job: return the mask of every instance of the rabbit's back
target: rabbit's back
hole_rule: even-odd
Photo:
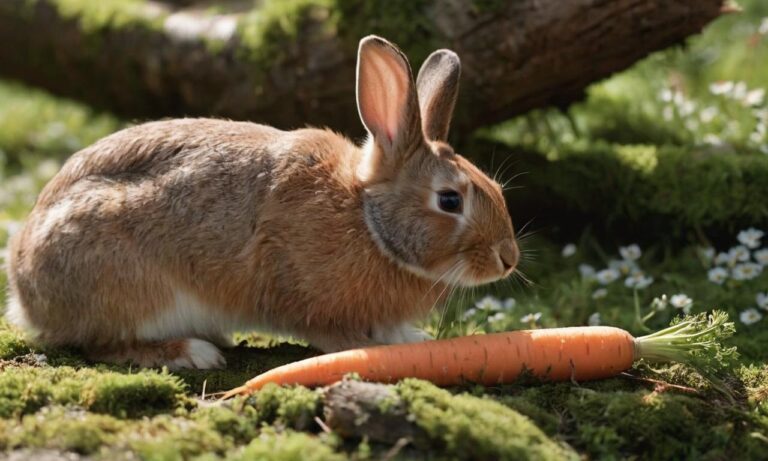
[[[50,343],[93,343],[102,338],[119,338],[140,333],[147,320],[184,300],[184,310],[193,311],[189,299],[217,310],[221,321],[249,325],[260,320],[252,308],[271,290],[274,268],[284,265],[283,246],[268,244],[300,219],[285,217],[291,200],[313,195],[309,190],[318,179],[333,189],[333,177],[322,175],[322,170],[337,175],[339,169],[321,166],[352,146],[344,139],[323,130],[282,131],[256,124],[200,119],[148,123],[118,132],[75,154],[43,191],[23,230],[13,241],[9,274],[15,306],[24,310],[21,323],[30,324]],[[253,264],[266,264],[270,265],[253,278]],[[191,329],[199,321],[187,317]],[[64,323],[70,325],[65,329],[55,327]]]
[[[271,127],[252,123],[210,119],[175,119],[165,121],[151,122],[124,129],[102,139],[73,155],[54,178],[44,187],[36,204],[36,208],[48,206],[73,184],[86,177],[96,177],[121,181],[159,176],[183,164],[192,167],[193,163],[200,164],[207,154],[250,157],[250,161],[263,156],[274,145],[270,144],[274,139],[289,134]]]

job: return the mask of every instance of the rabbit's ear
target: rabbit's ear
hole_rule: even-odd
[[[384,156],[388,157],[389,163],[411,153],[415,145],[423,140],[417,95],[410,67],[405,55],[391,43],[377,36],[368,36],[360,41],[357,68],[357,101],[359,114],[363,123],[383,152]]]
[[[423,133],[427,139],[434,140],[447,141],[452,116],[458,93],[461,65],[459,58],[454,52],[446,49],[441,49],[432,53],[423,64],[417,76],[418,99],[420,103],[420,112],[422,121]]]

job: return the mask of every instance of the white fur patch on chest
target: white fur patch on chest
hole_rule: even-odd
[[[140,325],[137,334],[138,339],[149,341],[177,338],[208,338],[223,339],[235,332],[245,330],[249,327],[242,319],[223,308],[209,305],[200,300],[197,296],[183,290],[176,289],[172,303],[154,317]]]

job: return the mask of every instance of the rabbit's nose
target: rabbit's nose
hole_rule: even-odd
[[[519,249],[516,243],[511,239],[505,239],[499,243],[498,250],[498,254],[504,274],[507,275],[513,271],[519,260]]]

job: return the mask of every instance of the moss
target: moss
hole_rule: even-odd
[[[754,417],[724,402],[671,392],[658,392],[644,389],[622,390],[609,390],[598,383],[587,387],[575,387],[569,384],[560,384],[524,389],[513,399],[502,400],[513,405],[525,402],[524,410],[534,415],[547,414],[559,415],[558,433],[565,434],[572,445],[589,456],[604,459],[620,459],[627,456],[635,456],[645,459],[720,459],[727,456],[747,453],[758,454],[762,443],[749,434],[761,425]],[[553,426],[544,425],[547,430],[552,430]]]
[[[348,458],[333,451],[332,447],[318,438],[306,434],[290,432],[279,433],[266,432],[255,439],[243,450],[226,458],[231,461],[261,460],[290,461],[340,461]]]
[[[14,170],[22,165],[23,160],[46,158],[62,158],[90,144],[96,140],[118,129],[121,125],[114,117],[104,114],[100,114],[81,104],[52,96],[42,91],[0,79],[0,151],[5,152],[9,164]],[[29,161],[24,167],[32,169]]]
[[[92,411],[100,413],[106,413],[123,417],[135,417],[146,414],[154,409],[166,410],[174,408],[184,402],[184,386],[179,378],[165,373],[143,371],[136,374],[101,373],[84,385],[81,394],[81,403]]]
[[[30,349],[19,333],[3,328],[2,324],[0,324],[0,360],[11,360],[15,358],[29,353]]]
[[[423,381],[408,379],[397,386],[398,393],[405,401],[416,424],[425,430],[434,441],[437,447],[444,450],[449,456],[464,459],[510,459],[514,460],[531,459],[578,459],[578,455],[566,447],[552,440],[526,417],[515,411],[489,399],[483,399],[467,395],[454,395]]]
[[[334,0],[334,13],[338,15],[337,24],[338,31],[351,49],[356,49],[359,39],[369,34],[376,34],[384,37],[402,47],[414,66],[418,65],[434,50],[444,43],[430,13],[430,9],[435,7],[435,3],[427,0],[405,0],[360,2],[353,0]]]
[[[314,417],[318,414],[320,407],[320,394],[301,386],[285,387],[269,384],[247,399],[247,403],[257,409],[259,420],[268,423],[273,423],[277,421],[297,429],[305,429],[314,424]]]
[[[144,0],[100,0],[96,2],[85,0],[50,0],[62,17],[78,21],[84,33],[96,33],[108,30],[114,30],[129,27],[158,30],[162,28],[163,20],[166,14],[165,10],[154,7]],[[33,2],[38,2],[43,0],[29,0]]]
[[[314,40],[323,35],[340,36],[347,52],[353,53],[360,38],[370,34],[379,34],[404,47],[412,62],[419,62],[438,46],[439,36],[428,13],[432,3],[425,0],[412,1],[406,0],[362,2],[351,0],[292,0],[288,1],[268,0],[240,19],[238,25],[238,52],[241,58],[249,60],[259,69],[265,71],[291,55],[290,50],[300,35],[312,30],[307,27],[309,21],[321,25],[312,32],[315,36],[307,36],[306,40]],[[213,50],[222,49],[219,44],[212,44]]]
[[[556,150],[547,156],[531,152],[516,152],[515,172],[528,172],[513,184],[522,188],[508,194],[507,199],[515,219],[525,220],[536,216],[540,226],[551,224],[561,229],[581,229],[589,225],[599,236],[621,236],[624,241],[634,241],[688,239],[690,229],[702,230],[711,236],[730,235],[746,227],[768,227],[768,203],[756,197],[768,196],[768,156],[751,153],[736,154],[720,153],[702,149],[669,146],[617,145],[598,142]],[[479,146],[480,152],[491,152],[504,147]]]
[[[181,370],[174,373],[187,383],[192,390],[202,394],[203,386],[208,393],[226,390],[242,385],[246,381],[263,372],[281,365],[303,359],[318,354],[316,350],[294,344],[277,344],[270,347],[250,347],[242,346],[224,351],[228,366],[223,370],[207,370],[203,372],[195,370]]]
[[[80,405],[95,412],[110,414],[121,417],[134,417],[172,410],[186,403],[183,384],[174,376],[153,371],[142,371],[135,374],[126,374],[94,369],[85,369],[77,370],[70,367],[61,367],[57,368],[20,366],[6,368],[0,376],[0,417],[18,416],[31,413],[42,407],[50,404],[71,405]]]
[[[327,18],[332,4],[331,0],[292,0],[286,1],[266,0],[262,5],[243,16],[238,22],[238,34],[240,42],[240,53],[243,58],[262,63],[272,63],[281,56],[285,56],[284,44],[294,41],[306,20],[312,14]]]
[[[96,452],[100,447],[114,442],[117,434],[122,426],[120,422],[108,416],[90,414],[80,411],[68,410],[61,408],[50,408],[33,415],[28,415],[23,418],[20,425],[9,430],[7,447],[44,448],[72,451],[82,454],[88,454]]]
[[[619,453],[634,453],[650,459],[695,459],[704,456],[719,457],[730,440],[734,439],[734,426],[729,422],[723,423],[725,414],[697,398],[679,395],[649,393],[644,390],[632,393],[620,392],[608,395],[600,393],[587,393],[569,398],[566,406],[575,419],[574,423],[579,441],[589,452],[597,456],[615,456]]]
[[[259,416],[259,412],[252,406],[248,405],[244,406],[237,412],[230,407],[218,406],[204,407],[196,411],[192,415],[193,419],[205,422],[214,430],[221,434],[231,437],[236,443],[244,444],[256,436],[260,425]]]
[[[184,418],[175,418],[168,415],[160,415],[148,421],[144,421],[128,426],[124,432],[124,436],[118,444],[126,446],[143,460],[160,461],[183,460],[207,453],[223,455],[227,451],[234,447],[233,439],[227,434],[216,431],[209,422],[201,418],[191,420]]]

